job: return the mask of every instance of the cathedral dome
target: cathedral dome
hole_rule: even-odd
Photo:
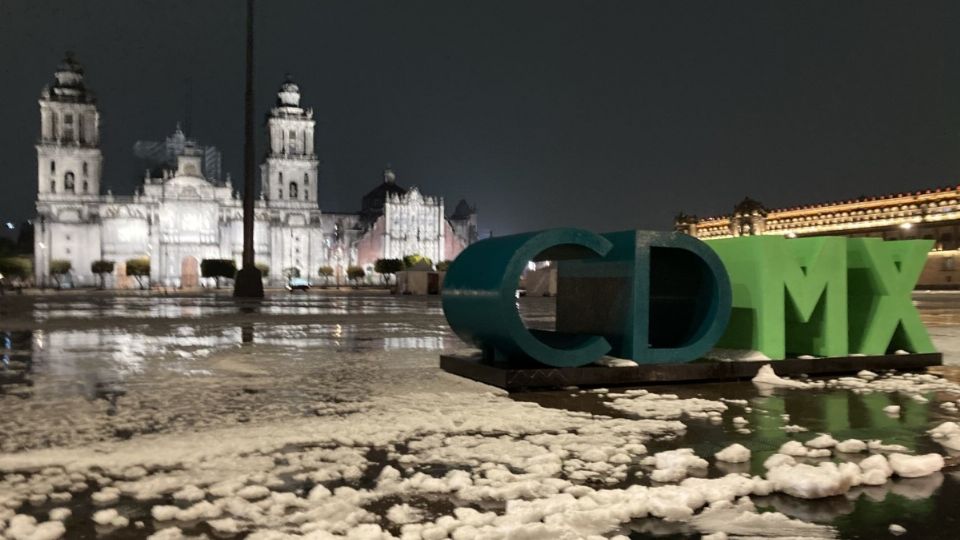
[[[277,106],[295,107],[299,107],[300,97],[300,92],[299,87],[292,79],[289,75],[288,75],[280,87],[278,93]]]
[[[74,58],[73,53],[68,51],[63,59],[58,66],[55,75],[58,83],[62,85],[67,85],[78,82],[82,82],[84,71],[82,65]]]
[[[72,53],[68,51],[63,59],[59,64],[55,72],[55,79],[53,84],[44,88],[41,94],[41,98],[68,102],[91,103],[95,101],[93,93],[86,89],[84,82],[84,70],[82,66],[74,57]]]

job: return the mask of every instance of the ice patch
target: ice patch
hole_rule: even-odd
[[[205,491],[193,485],[188,485],[173,494],[173,498],[178,501],[189,502],[195,502],[205,498]]]
[[[798,498],[813,499],[845,494],[853,486],[860,484],[860,469],[856,464],[848,463],[837,464],[830,462],[825,462],[815,466],[806,464],[784,465],[770,469],[765,477],[773,483],[776,490]]]
[[[826,449],[835,447],[838,443],[830,434],[820,434],[819,436],[806,442],[805,445],[810,448],[817,449]]]
[[[928,432],[937,442],[946,448],[951,450],[960,451],[960,426],[954,422],[945,422]]]
[[[809,449],[800,442],[791,440],[783,444],[778,451],[780,454],[797,457],[803,457],[807,456]]]
[[[715,458],[720,461],[732,463],[743,463],[749,461],[751,456],[751,451],[739,443],[735,443],[714,454]]]
[[[808,383],[782,378],[777,375],[770,364],[766,364],[759,369],[757,374],[752,380],[755,384],[783,388],[809,388],[812,386]]]
[[[692,449],[686,448],[660,452],[643,460],[644,465],[651,465],[656,468],[650,475],[651,479],[657,482],[676,482],[686,477],[690,470],[704,469],[708,468],[708,462],[697,456]]]
[[[405,503],[391,506],[387,512],[387,518],[392,522],[399,524],[415,523],[423,520],[424,512]]]
[[[232,535],[239,533],[241,529],[235,519],[231,518],[222,518],[224,519],[208,520],[207,523],[214,531],[221,534]]]
[[[638,363],[633,360],[622,358],[608,357],[604,357],[593,363],[596,365],[604,367],[637,367]]]
[[[49,511],[49,517],[51,521],[64,521],[69,518],[72,514],[71,510],[67,508],[55,508]]]
[[[701,532],[714,534],[701,537],[727,539],[731,534],[737,538],[752,537],[770,538],[768,537],[803,539],[807,540],[837,538],[836,530],[830,526],[814,524],[792,519],[781,513],[775,512],[758,513],[750,499],[743,498],[734,503],[725,500],[714,503],[691,520],[691,525]]]
[[[695,418],[708,418],[713,413],[718,413],[727,410],[727,406],[719,401],[696,398],[682,399],[673,394],[656,394],[641,390],[641,391],[628,394],[611,394],[618,399],[604,404],[608,407],[640,418],[659,419],[676,419],[685,416]]]
[[[6,529],[1,533],[13,540],[55,540],[63,536],[66,531],[64,524],[59,521],[49,521],[37,524],[36,519],[31,516],[21,514],[17,514],[11,518]]]
[[[896,475],[906,478],[913,478],[926,476],[939,471],[944,467],[945,463],[942,455],[933,453],[917,456],[912,456],[898,453],[894,453],[889,456],[890,465]]]
[[[856,439],[848,439],[841,442],[837,443],[835,448],[837,452],[846,453],[859,453],[867,450],[867,445],[864,441]]]
[[[111,508],[98,511],[93,514],[92,518],[94,522],[101,526],[120,527],[126,527],[129,523],[129,519],[119,514],[116,509]]]

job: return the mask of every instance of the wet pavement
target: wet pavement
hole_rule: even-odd
[[[47,448],[79,448],[151,434],[184,433],[317,417],[348,417],[367,408],[371,396],[400,395],[426,387],[455,392],[476,392],[436,368],[439,353],[466,350],[445,324],[438,299],[370,293],[321,291],[310,294],[275,294],[256,304],[239,304],[227,295],[155,296],[66,293],[0,297],[0,455]],[[736,441],[754,450],[749,464],[712,464],[705,474],[711,478],[732,472],[763,473],[763,461],[796,435],[782,428],[797,424],[812,433],[829,432],[837,439],[882,439],[884,443],[902,445],[917,453],[938,452],[949,456],[944,471],[924,478],[894,480],[883,486],[856,488],[842,496],[810,501],[779,494],[753,498],[759,509],[778,511],[805,521],[834,525],[842,538],[887,538],[889,523],[898,523],[908,530],[901,538],[956,538],[960,518],[954,510],[960,491],[958,461],[927,435],[925,431],[959,416],[938,406],[959,396],[929,392],[927,404],[901,393],[859,393],[837,389],[764,391],[749,383],[717,383],[692,386],[655,386],[652,391],[687,397],[736,400],[721,421],[689,420],[684,434],[646,443],[651,452],[680,447],[690,447],[705,457]],[[943,351],[946,367],[936,372],[960,383],[960,293],[917,293],[915,301],[936,345]],[[153,531],[148,506],[124,499],[118,509],[130,518],[148,521],[144,528],[98,529],[88,519],[96,508],[87,502],[87,492],[75,492],[67,538],[140,538]],[[604,393],[565,390],[511,395],[546,407],[626,418],[632,416],[605,406],[612,398]],[[630,538],[696,538],[700,535],[686,524],[650,519],[631,524]],[[549,327],[554,314],[551,299],[522,299],[521,313],[530,326]],[[40,517],[59,504],[49,500],[21,511]],[[737,415],[749,420],[750,433],[738,432],[730,417]],[[902,413],[895,418],[881,412],[886,405],[901,405]],[[183,531],[209,534],[211,529],[200,523]],[[429,502],[438,514],[448,510],[441,501]],[[387,456],[367,455],[368,461],[387,463]]]

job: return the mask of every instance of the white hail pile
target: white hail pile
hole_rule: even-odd
[[[151,516],[159,528],[154,540],[177,539],[184,534],[178,527],[203,521],[220,534],[247,534],[252,540],[310,539],[524,539],[625,538],[630,521],[649,517],[684,523],[704,535],[785,536],[832,539],[837,533],[831,527],[806,523],[775,512],[758,513],[749,498],[778,492],[805,499],[847,494],[853,487],[885,485],[893,475],[912,479],[936,473],[945,465],[940,454],[907,455],[905,448],[876,441],[836,440],[827,433],[785,444],[764,462],[765,475],[731,474],[718,478],[699,478],[710,463],[686,447],[646,455],[650,440],[675,438],[687,428],[676,418],[719,418],[727,408],[724,402],[637,391],[610,394],[610,407],[635,418],[614,418],[540,407],[494,394],[411,394],[374,398],[362,413],[185,433],[147,436],[80,449],[49,449],[0,456],[0,537],[11,540],[53,540],[65,534],[62,511],[42,523],[18,510],[38,500],[67,500],[92,486],[98,489],[90,498],[100,508],[91,518],[102,527],[125,527],[129,519],[115,506],[122,497],[152,504]],[[744,463],[751,459],[750,449],[736,443],[714,454],[717,462]],[[960,429],[949,421],[930,432],[938,441],[953,441]],[[455,509],[440,516],[421,505],[436,498],[451,502]],[[836,454],[873,453],[860,461],[821,461]],[[629,485],[630,477],[646,471],[653,486]],[[367,458],[371,449],[385,453],[388,464],[374,464]],[[369,487],[325,487],[334,483],[358,484],[360,478],[374,478]],[[912,384],[943,385],[930,379],[906,378]],[[382,516],[366,509],[381,501],[386,505]],[[289,478],[312,489],[290,489]],[[890,379],[859,377],[871,385]]]
[[[727,406],[724,402],[697,398],[682,399],[673,394],[657,394],[641,389],[617,393],[608,393],[607,397],[612,398],[613,402],[605,402],[605,406],[623,413],[640,418],[665,419],[677,419],[682,417],[699,418],[721,417],[723,411],[727,411]]]

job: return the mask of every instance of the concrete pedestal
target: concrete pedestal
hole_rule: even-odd
[[[534,363],[523,365],[488,362],[478,353],[470,356],[440,355],[440,368],[447,372],[511,391],[556,388],[571,386],[585,387],[638,386],[657,383],[710,382],[725,380],[751,380],[763,365],[770,364],[779,376],[793,376],[804,374],[815,376],[853,374],[862,370],[880,371],[892,369],[907,371],[942,365],[941,353],[799,359],[795,358],[765,361],[732,361],[728,362],[707,360],[676,364],[649,364],[632,367],[607,367],[596,365],[572,368],[553,368]]]

